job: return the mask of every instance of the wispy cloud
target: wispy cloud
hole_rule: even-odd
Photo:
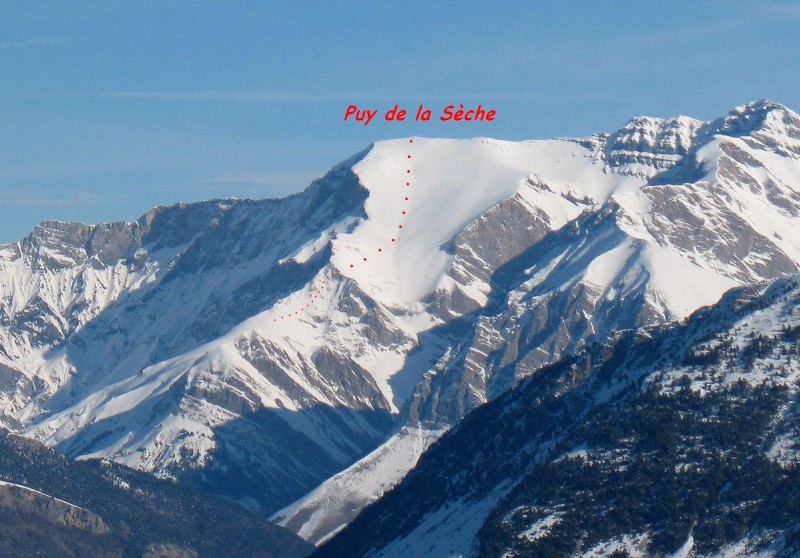
[[[122,91],[59,93],[33,96],[29,98],[73,98],[170,101],[208,101],[258,103],[315,103],[324,102],[391,101],[395,99],[388,96],[365,93],[348,94],[344,93],[318,94],[313,94],[298,92],[262,91],[258,90],[206,91],[193,91]]]
[[[61,41],[42,39],[38,39],[36,40],[3,41],[0,41],[0,50],[24,49],[31,48],[48,46],[52,46],[60,43]]]
[[[761,2],[756,5],[755,9],[759,14],[776,17],[800,18],[800,5],[796,4],[783,3],[779,2]]]
[[[204,184],[213,185],[233,185],[256,186],[285,186],[289,184],[306,185],[319,173],[313,170],[298,170],[300,171],[282,172],[253,172],[222,174],[214,176],[206,180]]]
[[[254,91],[115,91],[113,92],[97,92],[66,94],[61,96],[68,97],[122,99],[165,100],[197,100],[243,102],[260,102],[265,103],[270,102],[297,103],[341,100],[345,96],[331,95],[315,95],[298,93]]]
[[[590,38],[573,41],[568,48],[575,50],[596,49],[635,45],[663,46],[686,42],[703,41],[723,35],[729,35],[746,28],[751,22],[751,17],[733,17],[726,19],[690,25],[675,26],[654,31],[643,32],[632,30],[628,33],[612,37]]]
[[[70,98],[170,101],[209,101],[255,103],[274,103],[365,102],[396,103],[450,101],[473,97],[487,97],[486,93],[472,93],[459,96],[455,95],[446,96],[425,94],[413,95],[406,94],[394,96],[382,94],[360,93],[345,93],[313,94],[297,92],[284,92],[249,90],[234,91],[118,91],[96,92],[58,93],[32,96],[27,98]],[[503,93],[492,97],[512,98],[516,96]]]
[[[217,197],[226,196],[259,198],[281,196],[300,191],[321,175],[320,171],[308,169],[284,172],[237,172],[216,174],[206,178],[200,178],[190,184],[175,189],[179,191],[192,192]]]
[[[4,207],[74,207],[97,206],[105,205],[106,201],[103,197],[97,194],[86,192],[76,192],[68,196],[59,197],[50,195],[42,195],[38,193],[20,190],[5,190],[0,192],[0,198]]]
[[[484,102],[522,102],[546,104],[563,104],[585,102],[625,102],[625,98],[594,93],[554,96],[541,95],[528,92],[464,92],[447,95],[437,94],[406,94],[393,96],[364,93],[347,94],[343,93],[315,94],[246,90],[244,91],[126,91],[59,93],[27,96],[26,99],[94,99],[160,101],[211,101],[209,102],[295,104],[328,102],[333,103],[375,103],[390,104],[399,103],[409,105],[437,103],[456,103],[477,100]]]

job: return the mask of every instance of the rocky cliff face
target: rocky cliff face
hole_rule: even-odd
[[[97,535],[103,535],[110,531],[100,516],[90,511],[30,488],[17,484],[0,481],[0,507],[9,510],[13,510],[23,516],[31,516],[46,523],[62,527],[73,528]]]

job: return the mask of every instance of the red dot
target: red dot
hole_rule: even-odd
[[[350,268],[353,268],[355,266],[352,264],[350,264]]]
[[[407,197],[404,198],[406,202],[407,201],[410,199]]]
[[[402,211],[402,214],[405,215],[406,213],[406,211]]]
[[[399,228],[402,229],[403,227],[403,225],[399,225]]]
[[[367,258],[365,257],[364,256],[363,261],[367,261]]]
[[[395,238],[393,238],[392,237],[391,242],[395,242]]]
[[[408,170],[407,169],[407,173],[410,173],[412,171]]]
[[[411,155],[407,155],[407,158],[410,159],[411,157]]]
[[[378,248],[378,252],[382,252],[382,249],[380,248]]]
[[[413,139],[411,139],[410,138],[409,143],[413,143]]]

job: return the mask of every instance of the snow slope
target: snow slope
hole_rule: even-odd
[[[320,544],[335,534],[355,517],[365,504],[373,501],[400,480],[416,463],[419,457],[442,432],[416,428],[403,428],[374,451],[347,469],[327,480],[304,497],[274,514],[272,518],[276,523],[295,532],[305,540],[314,544]]]

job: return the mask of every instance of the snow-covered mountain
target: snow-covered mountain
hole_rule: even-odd
[[[550,154],[557,170],[538,162],[537,171],[525,177],[523,187],[472,221],[447,244],[452,260],[439,289],[429,296],[433,310],[445,323],[422,333],[420,348],[437,347],[431,359],[419,348],[410,358],[428,358],[425,375],[405,408],[405,422],[439,431],[456,422],[466,411],[503,392],[519,378],[582,347],[586,340],[602,340],[615,330],[683,318],[698,307],[714,302],[727,288],[797,270],[800,204],[800,120],[795,113],[768,101],[736,108],[728,116],[706,124],[683,117],[666,120],[637,117],[612,136],[601,135],[579,141],[529,142],[535,146],[579,147],[577,155]],[[331,525],[341,525],[355,516],[353,503],[361,493],[346,486],[388,485],[384,471],[396,461],[385,449],[401,443],[421,451],[426,447],[405,442],[403,431],[364,460],[275,516],[314,543],[329,535]],[[775,213],[776,219],[762,217],[765,210]],[[505,149],[523,148],[515,143]]]
[[[450,556],[508,557],[555,556],[595,557],[608,556],[797,556],[800,551],[800,493],[800,275],[732,290],[714,307],[701,309],[683,322],[621,332],[541,370],[510,391],[470,414],[427,451],[406,478],[313,555],[361,557]]]
[[[136,221],[93,226],[45,221],[27,239],[0,247],[0,404],[2,424],[77,457],[107,457],[142,470],[183,480],[271,512],[287,506],[330,477],[310,495],[278,513],[281,522],[315,543],[350,521],[364,504],[401,478],[431,441],[477,406],[503,393],[521,378],[618,330],[683,318],[733,287],[798,271],[800,264],[800,116],[779,104],[763,101],[737,108],[718,120],[635,118],[614,134],[542,141],[408,139],[380,142],[337,166],[302,193],[278,201],[226,200],[154,209]]]

